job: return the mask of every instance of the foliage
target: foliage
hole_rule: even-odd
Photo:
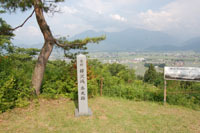
[[[86,45],[89,43],[97,43],[97,44],[101,41],[106,39],[106,36],[105,35],[103,36],[90,38],[88,37],[84,39],[78,39],[71,41],[70,41],[65,37],[61,37],[58,39],[58,43],[63,45],[59,45],[56,47],[64,49],[64,51],[65,57],[75,60],[76,56],[77,55],[81,53],[83,54],[87,54],[88,53],[84,50],[88,50],[87,49]],[[77,51],[78,50],[80,51]]]
[[[6,10],[11,11],[9,12],[14,12],[18,9],[19,9],[24,12],[25,11],[29,10],[29,9],[33,8],[34,2],[34,0],[10,0],[8,1],[4,0],[0,0],[1,6],[3,8]],[[45,12],[51,12],[57,7],[55,3],[62,2],[65,0],[55,0],[47,1],[43,0],[40,6],[42,7]]]
[[[148,83],[153,84],[158,87],[162,87],[161,88],[163,87],[163,82],[164,84],[163,79],[163,73],[161,73],[157,72],[153,64],[150,64],[148,70],[147,69],[144,75],[144,82]]]
[[[47,68],[45,74],[44,81],[42,87],[42,95],[44,95],[47,97],[55,98],[60,96],[64,96],[69,97],[72,99],[76,99],[78,97],[77,92],[77,76],[76,65],[75,63],[71,63],[67,64],[66,62],[62,61],[49,61],[48,65],[47,63]],[[87,65],[88,91],[88,95],[89,97],[93,97],[97,95],[99,86],[98,88],[97,78],[94,74],[94,72],[90,69],[92,69],[90,65]]]
[[[30,79],[31,75],[30,66],[31,68],[33,64],[31,62],[27,62],[22,64],[18,61],[12,60],[12,58],[11,57],[7,57],[5,58],[1,58],[0,65],[0,108],[0,112],[3,112],[7,110],[7,109],[11,109],[15,107],[19,107],[24,106],[28,104],[31,97],[32,97],[31,94],[32,89],[30,87]]]
[[[76,70],[73,66],[72,64],[67,64],[63,61],[49,61],[48,65],[47,63],[47,68],[45,72],[44,81],[42,87],[42,91],[43,95],[46,95],[46,97],[54,97],[54,98],[58,97],[58,95],[68,96],[68,95],[72,98],[76,97],[75,94],[77,92],[76,77]]]
[[[97,60],[88,60],[87,66],[88,88],[88,94],[89,98],[94,97],[100,94],[101,87],[103,91],[103,95],[111,97],[119,97],[132,100],[141,101],[150,101],[163,102],[163,73],[156,73],[157,78],[154,82],[150,84],[139,79],[136,79],[135,71],[124,66],[120,64],[103,64]],[[16,107],[26,106],[29,102],[32,97],[32,90],[30,87],[33,67],[35,62],[34,57],[38,50],[36,49],[23,49],[15,47],[13,49],[14,53],[11,53],[7,56],[1,56],[0,61],[0,111],[3,112],[9,109]],[[44,78],[42,85],[42,96],[48,98],[52,98],[67,97],[73,99],[77,99],[77,80],[76,63],[73,62],[67,63],[64,61],[57,60],[53,61],[49,61],[46,68]],[[195,89],[195,90],[200,92],[200,84],[198,83],[185,82],[175,81],[167,81],[167,102],[170,104],[181,105],[193,108],[198,109],[200,105],[200,97],[199,93],[186,93]],[[28,58],[24,58],[27,57],[23,55],[28,55]],[[176,93],[179,91],[180,93]]]
[[[154,101],[161,101],[162,97],[163,96],[157,93],[158,91],[159,93],[159,89],[154,86],[153,86],[149,84],[143,83],[142,81],[136,80],[131,84],[127,85],[128,84],[122,84],[113,86],[109,88],[105,88],[103,92],[105,94],[103,95],[109,96],[120,97],[132,100],[142,101],[141,100],[147,101],[145,100]]]
[[[13,60],[14,59],[24,61],[32,60],[35,56],[37,56],[40,51],[40,49],[34,48],[27,48],[13,47],[12,49],[12,53],[9,54],[10,58],[11,56]]]
[[[195,82],[176,81],[167,81],[167,101],[169,104],[182,105],[188,107],[194,108],[195,109],[199,109],[200,102],[200,84]]]
[[[1,56],[0,59],[0,94],[1,92],[0,101],[0,112],[5,111],[14,107],[19,107],[24,106],[28,104],[31,97],[32,97],[32,93],[30,92],[34,91],[30,87],[32,72],[34,61],[31,60],[33,55],[39,50],[37,49],[23,49],[15,47],[12,46],[10,49],[12,48],[12,52],[10,51],[9,52],[6,56]]]
[[[153,64],[150,64],[150,65],[147,71],[145,72],[144,77],[144,82],[146,82],[151,83],[151,84],[155,82],[157,74],[156,73],[155,66],[154,68]]]
[[[11,40],[14,35],[11,31],[7,30],[11,28],[10,25],[8,25],[1,17],[0,19],[0,55],[4,54],[6,51],[10,51],[11,45]]]

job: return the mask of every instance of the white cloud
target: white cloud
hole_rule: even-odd
[[[166,11],[154,12],[152,10],[148,10],[148,11],[144,13],[145,12],[143,12],[139,14],[139,18],[141,19],[143,23],[146,27],[147,28],[154,30],[162,30],[164,29],[171,24],[177,22],[178,20],[178,18],[173,17],[173,14],[169,12]]]
[[[39,29],[40,28],[38,28],[34,26],[30,25],[31,26],[26,26],[22,28],[20,28],[17,30],[16,30],[15,34],[20,34],[20,36],[26,35],[36,37],[41,35],[41,33]]]
[[[192,36],[196,36],[200,35],[200,14],[199,16],[200,8],[200,0],[168,0],[164,2],[161,0],[80,0],[76,1],[72,0],[67,0],[66,2],[59,5],[62,13],[57,13],[52,16],[45,15],[47,21],[54,35],[69,35],[71,36],[86,30],[94,30],[101,31],[103,30],[112,32],[113,31],[119,31],[128,28],[133,27],[146,29],[153,30],[158,30],[179,35],[186,34]],[[32,43],[43,39],[42,35],[38,27],[34,17],[31,18],[35,20],[33,22],[31,19],[27,22],[25,26],[16,31],[16,38],[19,40],[23,40]],[[10,20],[14,23],[11,25],[24,21],[21,16],[23,14],[14,14]]]
[[[27,29],[27,33],[28,33],[32,36],[40,36],[41,34],[40,30],[37,28],[33,26],[28,26]]]
[[[122,22],[126,22],[127,20],[127,19],[123,17],[118,14],[111,14],[110,17],[115,20],[117,20]]]
[[[141,24],[142,27],[145,28],[152,30],[161,30],[166,31],[173,34],[178,34],[182,35],[185,34],[185,36],[196,36],[200,34],[200,29],[199,25],[200,21],[200,14],[199,16],[200,8],[200,0],[177,0],[168,4],[159,10],[157,11],[147,10],[149,11],[139,13],[139,17]]]
[[[80,8],[87,9],[89,10],[97,13],[101,12],[101,14],[109,11],[112,10],[113,7],[112,7],[111,3],[100,0],[81,0],[79,4]]]
[[[118,11],[118,10],[123,8],[124,6],[128,6],[132,5],[132,6],[139,2],[141,0],[80,0],[79,4],[78,4],[80,8],[88,9],[88,10],[98,13],[103,14],[112,13],[114,11]],[[125,10],[124,8],[123,10]]]
[[[78,10],[76,8],[67,6],[66,4],[65,6],[61,7],[61,11],[67,14],[74,14],[78,12]]]
[[[120,31],[119,28],[115,27],[105,27],[103,30],[103,31],[108,32],[119,32]]]
[[[75,30],[77,28],[77,24],[65,24],[64,27],[65,28],[72,30]]]
[[[100,10],[96,12],[99,14],[100,15],[104,14],[103,13],[103,11]]]
[[[30,44],[31,46],[31,44],[40,43],[43,39],[43,37],[41,31],[36,27],[31,25],[29,26],[25,26],[21,28],[20,28],[14,32],[16,36],[15,35],[15,39],[19,42],[24,43]],[[27,42],[28,40],[28,43]]]

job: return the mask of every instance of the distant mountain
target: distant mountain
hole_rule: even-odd
[[[161,46],[152,46],[148,48],[145,49],[145,51],[151,51],[156,52],[169,51],[179,51],[180,49],[180,47],[172,45],[165,45]]]
[[[198,52],[200,52],[200,37],[195,37],[197,38],[193,38],[189,40],[184,42],[181,50],[192,50]]]
[[[82,39],[86,37],[95,37],[103,35],[106,35],[106,40],[103,41],[98,44],[88,44],[88,51],[110,51],[114,52],[119,51],[152,51],[156,52],[163,51],[176,51],[187,50],[200,52],[200,37],[193,38],[184,42],[180,43],[177,39],[163,32],[156,31],[152,31],[141,29],[128,29],[120,32],[98,32],[91,30],[86,31],[76,35],[73,37],[69,39],[71,40],[78,39]],[[28,47],[40,48],[44,45],[41,43],[42,44],[26,45],[19,45],[17,46],[29,48]]]
[[[87,37],[93,37],[102,35],[106,35],[106,40],[102,41],[99,45],[93,44],[89,44],[88,46],[88,50],[91,51],[139,51],[145,50],[148,48],[154,46],[160,46],[173,45],[177,44],[177,40],[173,37],[165,33],[157,31],[150,31],[142,29],[129,29],[119,32],[98,32],[92,31],[92,30],[81,33],[77,35],[70,39],[84,38]]]
[[[200,37],[195,37],[197,38],[193,38],[186,41],[182,43],[178,46],[170,45],[156,46],[152,46],[144,50],[149,51],[191,51],[200,52]]]

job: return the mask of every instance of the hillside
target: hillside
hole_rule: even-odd
[[[113,133],[111,132],[120,133],[147,132],[192,132],[196,133],[200,132],[200,112],[185,108],[181,107],[168,105],[164,106],[160,104],[156,103],[148,102],[138,102],[115,98],[97,97],[98,98],[89,99],[89,105],[93,112],[93,116],[89,117],[82,117],[74,118],[74,112],[75,106],[74,102],[66,99],[53,100],[39,99],[39,101],[33,101],[31,105],[25,108],[17,108],[8,112],[4,113],[0,115],[0,132],[3,133],[7,132],[12,133],[48,133],[54,132],[63,133],[86,133]]]

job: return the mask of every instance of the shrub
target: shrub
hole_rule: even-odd
[[[3,112],[9,109],[11,109],[15,107],[20,107],[25,106],[29,104],[29,101],[31,97],[31,93],[32,91],[31,89],[26,87],[26,85],[24,85],[17,80],[14,76],[9,76],[8,79],[3,85],[0,89],[0,112]]]

